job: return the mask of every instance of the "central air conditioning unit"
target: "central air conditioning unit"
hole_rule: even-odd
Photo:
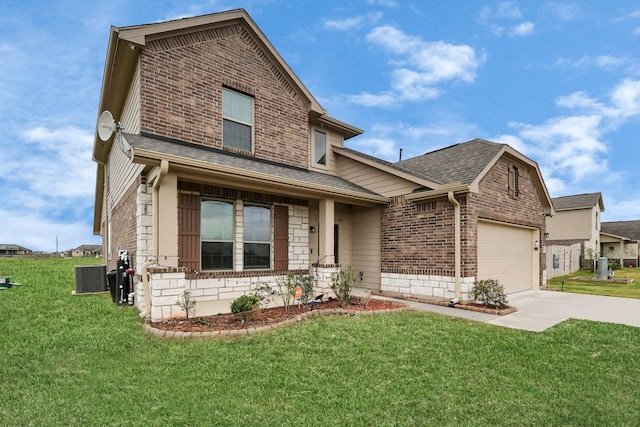
[[[102,292],[107,291],[107,286],[106,265],[90,265],[86,266],[75,266],[75,294],[87,293]]]

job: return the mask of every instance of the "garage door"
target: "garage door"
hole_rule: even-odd
[[[478,279],[498,279],[505,289],[506,293],[511,293],[529,289],[537,288],[537,270],[534,275],[534,230],[504,224],[480,221],[478,228]]]

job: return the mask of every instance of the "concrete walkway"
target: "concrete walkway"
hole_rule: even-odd
[[[508,315],[500,316],[410,301],[401,301],[418,310],[427,311],[455,317],[484,322],[500,326],[537,332],[542,331],[570,318],[623,324],[632,326],[640,327],[640,299],[598,296],[548,291],[531,290],[508,295],[509,304],[517,308],[516,312]]]

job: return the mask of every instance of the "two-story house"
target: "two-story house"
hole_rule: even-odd
[[[135,303],[154,320],[183,315],[176,302],[186,289],[196,301],[197,316],[228,310],[231,300],[253,291],[257,282],[274,281],[292,272],[313,274],[319,288],[325,288],[340,265],[351,264],[358,274],[358,286],[395,294],[463,299],[476,279],[498,278],[510,292],[540,287],[544,280],[545,262],[541,249],[545,228],[545,217],[554,211],[537,163],[508,146],[477,139],[393,164],[345,147],[345,142],[363,131],[328,115],[245,11],[238,10],[152,24],[111,29],[99,106],[100,112],[109,110],[123,130],[104,142],[97,133],[92,154],[97,164],[94,233],[102,235],[105,261],[114,269],[120,250],[127,250],[140,279]]]
[[[605,209],[601,192],[574,195],[552,198],[555,214],[551,217],[547,217],[546,228],[548,235],[546,241],[549,246],[557,245],[564,246],[575,244],[580,244],[580,255],[582,262],[582,266],[591,265],[594,259],[600,256],[600,242],[601,214]],[[575,265],[574,271],[579,269],[581,265]]]

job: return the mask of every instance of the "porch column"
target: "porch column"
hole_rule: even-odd
[[[332,279],[333,275],[338,272],[338,268],[335,264],[334,243],[334,226],[335,222],[334,213],[334,199],[324,199],[319,201],[319,225],[318,229],[319,253],[317,264],[314,269],[314,274],[317,288],[316,293],[322,293],[326,299],[332,293],[331,289]]]
[[[319,201],[319,228],[318,232],[319,246],[319,264],[335,264],[334,243],[334,199],[324,199]]]
[[[179,266],[178,252],[178,248],[177,197],[177,176],[171,173],[167,174],[158,190],[157,204],[155,214],[157,227],[154,231],[157,236],[157,262],[161,265],[175,267]]]

